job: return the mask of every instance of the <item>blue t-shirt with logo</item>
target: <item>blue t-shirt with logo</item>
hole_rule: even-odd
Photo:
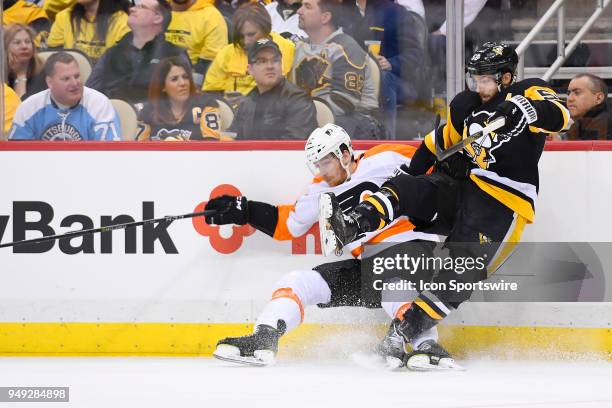
[[[65,109],[59,107],[51,97],[50,90],[46,90],[33,95],[24,101],[18,108],[15,114],[12,127],[8,139],[15,140],[77,141],[83,140],[90,141],[120,141],[120,123],[118,115],[108,98],[101,93],[93,89],[84,87],[83,96],[80,102],[75,106]]]

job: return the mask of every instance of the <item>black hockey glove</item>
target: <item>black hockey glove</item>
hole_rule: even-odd
[[[206,204],[205,211],[216,210],[217,214],[204,216],[206,223],[210,224],[221,225],[230,224],[245,225],[248,221],[248,201],[246,197],[240,196],[239,197],[227,195],[223,195],[212,199]]]
[[[495,108],[495,113],[489,118],[488,122],[491,123],[500,117],[505,117],[505,125],[497,130],[496,133],[500,134],[504,134],[512,137],[520,135],[524,130],[528,124],[531,124],[537,120],[537,111],[528,99],[521,95],[515,95],[512,98],[501,103]]]

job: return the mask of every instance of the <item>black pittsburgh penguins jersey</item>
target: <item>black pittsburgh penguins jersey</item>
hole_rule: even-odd
[[[443,140],[445,149],[459,142],[488,124],[488,119],[498,104],[516,95],[521,95],[527,98],[536,110],[537,120],[526,127],[520,135],[512,137],[502,134],[492,133],[473,142],[460,153],[466,155],[471,161],[470,179],[481,189],[526,219],[528,223],[534,222],[535,206],[539,185],[538,163],[545,143],[545,133],[558,132],[567,127],[570,113],[545,81],[535,78],[521,81],[503,90],[487,103],[483,103],[477,93],[465,90],[453,99],[448,110],[447,124],[438,129]],[[432,131],[426,137],[424,142],[430,152],[435,153],[435,137]]]

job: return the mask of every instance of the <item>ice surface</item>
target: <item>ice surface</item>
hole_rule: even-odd
[[[9,357],[0,359],[0,386],[70,386],[70,403],[36,403],[35,407],[148,407],[285,407],[343,407],[496,408],[612,408],[612,364],[608,362],[461,361],[467,372],[388,372],[381,369],[367,369],[357,366],[349,360],[319,361],[281,360],[276,366],[261,368],[239,366],[209,358],[151,358],[147,357],[119,358],[68,358]],[[0,407],[12,405],[0,402]]]

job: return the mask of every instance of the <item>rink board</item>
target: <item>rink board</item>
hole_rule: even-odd
[[[14,253],[9,249],[0,250],[2,284],[0,288],[0,354],[209,355],[220,336],[246,333],[269,297],[274,282],[286,271],[304,269],[329,261],[317,252],[316,229],[307,237],[280,243],[247,227],[215,229],[199,219],[176,221],[166,229],[112,232],[112,236],[57,242],[44,253]],[[293,202],[310,179],[299,143],[189,144],[52,144],[9,143],[0,146],[0,169],[5,176],[0,211],[1,242],[10,242],[24,225],[45,220],[54,233],[100,225],[103,220],[125,221],[198,211],[213,191],[245,195],[251,199],[281,204]],[[486,345],[545,348],[563,351],[611,352],[612,303],[578,304],[470,304],[451,317],[441,332],[448,347],[459,353],[482,349]],[[607,241],[612,227],[612,217],[608,217],[612,186],[608,171],[612,153],[606,143],[579,143],[575,144],[552,144],[542,157],[540,168],[541,187],[534,224],[527,227],[524,241]],[[344,309],[336,310],[307,310],[306,324],[286,339],[289,350],[316,342],[321,333],[350,331],[349,324],[357,322],[360,332],[382,333],[386,319],[381,311]],[[28,231],[26,238],[41,236],[40,232]]]

